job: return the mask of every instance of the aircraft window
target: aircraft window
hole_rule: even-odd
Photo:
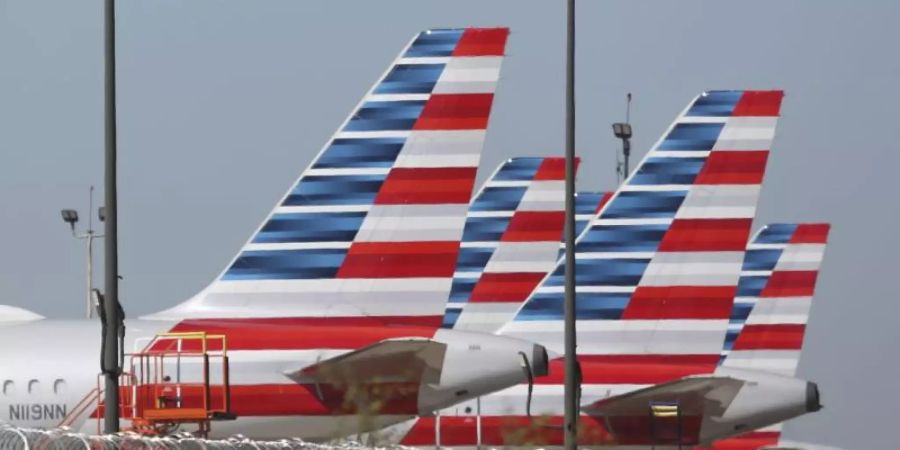
[[[40,383],[37,379],[33,379],[29,381],[28,386],[28,393],[31,394],[37,394],[39,391],[40,387]]]
[[[56,379],[53,386],[54,394],[59,395],[64,394],[66,390],[66,384],[65,380],[61,379]]]
[[[13,395],[14,393],[15,385],[13,381],[11,380],[6,380],[3,384],[3,394],[6,395]]]

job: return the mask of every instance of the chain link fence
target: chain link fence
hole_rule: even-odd
[[[362,449],[403,450],[407,447],[367,447],[355,441],[346,441],[330,444],[320,444],[305,442],[299,439],[288,439],[276,441],[254,441],[238,436],[223,440],[200,439],[189,435],[166,437],[149,437],[125,433],[113,435],[91,436],[72,432],[64,429],[44,430],[21,428],[0,424],[0,450],[358,450]]]

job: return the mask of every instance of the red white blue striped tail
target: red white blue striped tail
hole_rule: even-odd
[[[709,91],[697,97],[681,114],[578,239],[576,251],[578,344],[580,355],[646,359],[706,361],[710,372],[718,361],[725,336],[744,255],[783,95],[781,91]],[[563,313],[564,269],[562,260],[517,313],[515,319],[504,326],[500,333],[530,339],[562,354],[563,346]]]
[[[753,369],[795,376],[819,270],[824,256],[830,225],[822,223],[803,224],[770,224],[761,229],[748,246],[744,260],[737,294],[733,307],[727,336],[723,350],[722,366]]]
[[[331,318],[376,317],[391,322],[440,324],[448,297],[460,244],[508,34],[507,28],[480,28],[428,30],[417,35],[373,87],[221,275],[197,296],[174,308],[152,316],[156,318],[225,317],[308,317]]]
[[[554,267],[564,223],[564,158],[527,157],[511,159],[502,164],[485,185],[470,207],[452,291],[443,322],[443,327],[488,332],[494,332],[511,317],[548,271]]]
[[[504,163],[485,184],[470,208],[453,286],[442,326],[493,333],[510,320],[542,279],[556,264],[564,222],[559,216],[564,213],[564,188],[560,185],[564,160],[557,158],[513,158]],[[580,233],[598,210],[610,198],[611,193],[576,192],[576,234]],[[509,231],[512,225],[530,232]],[[553,246],[549,245],[551,235],[559,236]],[[482,276],[489,265],[492,270],[487,277]],[[504,266],[511,268],[504,273]]]

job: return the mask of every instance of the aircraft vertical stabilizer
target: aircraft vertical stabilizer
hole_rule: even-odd
[[[602,379],[617,378],[609,370],[627,370],[631,363],[687,365],[710,373],[716,366],[727,329],[727,325],[783,95],[782,91],[712,91],[701,94],[688,106],[579,237],[576,250],[578,344],[580,356],[602,364],[593,366]],[[561,261],[519,310],[514,320],[505,324],[500,333],[536,341],[557,352],[563,353],[563,316],[564,268]],[[667,381],[673,374],[656,374]],[[658,381],[633,379],[631,383]],[[593,375],[585,371],[586,384]],[[606,367],[603,362],[618,364]]]
[[[830,224],[771,224],[761,229],[747,248],[738,290],[733,308],[721,364],[724,366],[760,370],[790,376],[795,376],[819,270],[825,251]]]
[[[479,29],[432,29],[418,34],[383,75],[220,276],[193,299],[149,318],[304,317],[349,322],[440,324],[450,288],[508,34],[507,28]]]
[[[752,369],[795,377],[814,293],[815,285],[827,242],[830,224],[806,224],[770,224],[759,230],[748,245],[745,255],[739,283],[719,366]],[[715,442],[711,450],[755,450],[763,448],[796,448],[781,441],[782,427],[781,423],[745,434]],[[797,449],[813,449],[819,446],[797,445]]]
[[[508,160],[486,184],[484,189],[474,201],[470,209],[463,238],[463,252],[477,252],[485,257],[458,265],[453,294],[444,318],[444,327],[476,331],[493,332],[505,323],[555,263],[564,222],[564,158],[516,158]]]

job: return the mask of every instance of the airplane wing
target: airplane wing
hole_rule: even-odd
[[[675,381],[657,385],[608,398],[583,406],[582,411],[589,415],[600,416],[646,416],[651,410],[652,405],[664,403],[677,404],[682,415],[694,415],[717,416],[723,413],[737,394],[744,382],[735,378],[716,376],[700,376],[683,378]]]

